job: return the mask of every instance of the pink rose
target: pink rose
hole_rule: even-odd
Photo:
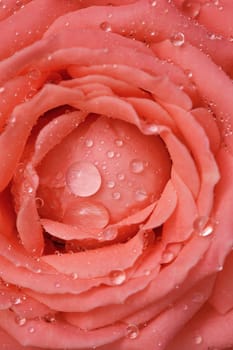
[[[0,350],[70,349],[128,350],[229,349],[233,347],[233,252],[232,180],[233,160],[232,113],[233,109],[232,67],[233,53],[233,0],[148,0],[132,1],[22,0],[1,1],[0,124],[0,231],[1,235],[0,254]]]

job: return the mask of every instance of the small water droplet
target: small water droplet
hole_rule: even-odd
[[[119,181],[123,181],[125,179],[125,175],[123,173],[119,173],[117,176],[117,177]]]
[[[109,227],[104,230],[102,234],[102,237],[103,239],[109,241],[107,240],[111,240],[115,239],[118,233],[118,231],[116,227],[112,226],[113,227]]]
[[[50,61],[52,60],[52,56],[50,55],[49,54],[47,58],[49,62]]]
[[[148,195],[146,191],[142,190],[137,190],[135,193],[135,197],[136,201],[142,202],[143,201],[147,199],[148,197]]]
[[[42,73],[41,72],[38,68],[33,68],[35,69],[30,70],[28,74],[29,78],[35,80],[36,80],[40,78]]]
[[[114,188],[115,186],[115,182],[113,181],[108,181],[107,183],[107,187],[110,188]]]
[[[62,285],[58,282],[55,282],[55,288],[60,288],[61,286]]]
[[[191,18],[197,18],[200,12],[201,6],[199,2],[195,0],[186,0],[183,2],[182,9],[187,16]]]
[[[115,139],[115,143],[118,147],[122,147],[124,143],[123,140],[119,139],[117,139],[116,141]]]
[[[206,216],[200,216],[194,221],[193,225],[194,231],[196,231],[200,236],[205,237],[210,236],[213,232],[214,228],[214,224],[213,220]]]
[[[118,200],[119,200],[121,196],[120,192],[114,192],[112,195],[113,199]]]
[[[92,147],[94,143],[93,140],[89,139],[88,138],[85,142],[86,147],[91,148]]]
[[[124,283],[126,279],[126,275],[125,271],[121,270],[114,270],[110,272],[109,277],[111,281],[112,284],[115,285],[120,285]]]
[[[142,161],[138,159],[135,159],[131,161],[130,164],[130,168],[133,173],[137,174],[142,173],[144,169],[144,165]]]
[[[32,334],[33,333],[35,332],[35,328],[33,327],[29,327],[28,330],[28,332]]]
[[[65,25],[67,27],[71,24],[68,22],[66,22]]]
[[[73,280],[77,280],[78,278],[78,274],[76,272],[72,272],[74,273],[71,273],[71,277]]]
[[[0,87],[0,93],[3,93],[5,91],[5,87]]]
[[[66,175],[66,182],[69,189],[72,193],[78,196],[83,197],[87,197],[92,195],[96,193],[100,189],[102,181],[99,171],[95,165],[89,162],[76,162],[71,165],[68,169]]]
[[[56,319],[54,315],[54,314],[49,313],[47,314],[43,317],[45,321],[45,322],[52,323],[56,321]]]
[[[15,318],[15,322],[20,326],[24,326],[26,324],[27,320],[25,317],[17,316]]]
[[[194,339],[195,344],[198,345],[202,343],[203,341],[203,340],[202,336],[198,335],[196,335]]]
[[[106,32],[111,32],[112,30],[111,24],[108,22],[103,22],[100,24],[100,28]]]
[[[114,151],[108,151],[107,153],[107,157],[111,159],[111,157],[112,159],[115,155]]]
[[[218,265],[217,270],[219,272],[221,272],[223,269],[223,265]]]
[[[183,307],[183,310],[186,311],[188,310],[188,305],[186,303]]]
[[[22,303],[22,301],[20,297],[15,298],[13,299],[13,303],[14,305],[18,305]]]
[[[170,251],[165,251],[162,255],[161,262],[162,264],[166,264],[169,263],[174,260],[174,254]]]
[[[43,207],[44,205],[44,200],[42,198],[38,197],[36,197],[35,200],[36,206],[38,209]]]
[[[204,295],[200,293],[195,293],[192,298],[192,301],[195,303],[202,303],[204,300]]]
[[[185,37],[183,33],[181,32],[179,32],[175,34],[171,37],[171,41],[173,45],[177,47],[182,47],[180,46],[184,45],[185,39]]]
[[[148,124],[144,124],[142,127],[142,132],[146,135],[150,135],[159,134],[159,126],[155,124],[150,124],[150,123]]]
[[[133,324],[129,324],[126,329],[126,335],[129,339],[133,339],[132,340],[137,338],[139,334],[139,330],[137,326],[138,325]]]
[[[157,1],[155,0],[150,0],[151,6],[154,7],[157,5]]]

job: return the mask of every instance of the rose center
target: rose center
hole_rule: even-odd
[[[134,126],[123,121],[110,119],[103,116],[97,117],[91,116],[51,151],[47,155],[38,168],[40,183],[38,194],[45,204],[39,211],[42,216],[58,220],[68,224],[77,225],[83,224],[93,227],[102,228],[108,224],[116,222],[145,207],[158,199],[170,175],[170,160],[164,144],[159,136],[145,136]]]

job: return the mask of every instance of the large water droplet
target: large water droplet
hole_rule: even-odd
[[[142,173],[144,169],[144,165],[142,161],[138,159],[135,159],[131,161],[130,166],[131,171],[136,174]]]
[[[138,325],[133,324],[129,324],[126,329],[126,335],[129,339],[133,339],[132,340],[137,338],[139,334],[139,330],[137,326]]]
[[[101,183],[101,176],[97,167],[93,164],[89,162],[76,162],[71,165],[68,169],[66,175],[66,182],[69,189],[72,193],[78,196],[83,197],[87,197],[92,195],[96,193],[100,189]]]
[[[110,272],[109,276],[112,284],[115,285],[120,285],[124,283],[126,279],[126,275],[125,271],[121,270],[114,270]]]
[[[179,32],[175,34],[171,37],[171,41],[173,45],[177,47],[181,47],[184,44],[185,40],[184,34],[181,32]]]
[[[111,24],[108,22],[103,22],[100,24],[100,28],[106,32],[110,32],[112,29]]]
[[[205,237],[206,237],[212,234],[214,229],[214,224],[213,220],[206,216],[200,216],[194,221],[193,225],[194,231],[198,233],[200,236]]]
[[[77,201],[71,203],[67,208],[63,218],[63,222],[73,225],[81,226],[85,228],[104,228],[108,224],[109,220],[109,214],[107,210],[101,203],[97,203],[89,201]]]
[[[112,226],[113,227],[109,227],[104,230],[102,234],[102,237],[103,239],[109,241],[107,240],[111,240],[115,239],[118,233],[118,231],[116,227]]]
[[[198,1],[194,0],[186,0],[183,2],[182,9],[187,16],[191,18],[195,18],[199,15],[201,7],[200,3]]]

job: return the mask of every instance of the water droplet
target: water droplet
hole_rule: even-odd
[[[181,47],[184,43],[185,41],[185,37],[183,33],[181,32],[179,32],[175,34],[171,37],[171,41],[173,45],[177,47]]]
[[[107,157],[111,159],[111,157],[112,159],[115,155],[114,151],[108,151],[107,153]]]
[[[103,22],[100,24],[100,28],[106,32],[110,32],[112,29],[111,24],[108,22]]]
[[[108,181],[107,183],[107,187],[110,188],[114,188],[115,186],[115,182],[113,181]]]
[[[162,255],[161,262],[162,264],[166,264],[169,263],[174,260],[174,254],[170,251],[165,251]]]
[[[49,313],[45,315],[44,318],[45,322],[52,323],[56,321],[56,319],[54,315],[54,314]]]
[[[183,2],[182,9],[187,16],[191,18],[195,18],[199,15],[201,7],[200,3],[195,0],[187,0]]]
[[[205,237],[206,237],[212,234],[214,229],[214,224],[213,220],[206,216],[201,216],[196,219],[193,224],[194,231],[196,231],[200,236]]]
[[[115,143],[118,147],[122,147],[124,143],[123,140],[117,139],[116,141],[115,139]]]
[[[123,181],[125,179],[125,175],[121,173],[117,175],[117,177],[119,181]]]
[[[133,324],[129,324],[126,329],[126,335],[129,339],[133,339],[132,340],[137,338],[139,334],[139,330],[137,326],[138,325]]]
[[[154,7],[157,5],[157,1],[155,0],[150,0],[151,6]]]
[[[116,200],[120,199],[121,195],[119,192],[114,192],[112,195],[113,199],[117,199]]]
[[[217,270],[219,272],[221,272],[223,269],[223,265],[218,265]]]
[[[42,198],[38,197],[36,197],[35,200],[36,206],[38,209],[43,207],[44,205],[44,200]]]
[[[146,135],[150,135],[159,134],[159,126],[155,124],[146,124],[142,126],[142,132]]]
[[[142,202],[143,201],[147,199],[148,197],[148,195],[146,191],[142,190],[137,190],[135,193],[135,197],[136,201]]]
[[[102,183],[101,178],[99,171],[95,165],[89,162],[76,162],[71,165],[68,169],[66,175],[66,182],[69,189],[72,193],[78,196],[83,197],[87,197],[92,195],[96,193],[100,188]]]
[[[101,203],[97,203],[90,201],[84,200],[86,201],[74,201],[68,206],[66,210],[63,218],[63,222],[71,225],[75,225],[80,226],[84,228],[104,228],[108,224],[109,220],[109,215],[108,211]]]
[[[183,310],[186,311],[188,310],[188,305],[186,303],[183,307]]]
[[[35,332],[35,328],[33,327],[29,327],[28,330],[28,332],[32,334],[33,333]]]
[[[5,91],[5,87],[0,87],[0,93],[3,93]]]
[[[195,335],[194,341],[196,345],[198,345],[202,343],[203,341],[203,340],[202,336],[198,335],[196,337]]]
[[[55,288],[60,288],[61,286],[62,285],[58,282],[55,282]]]
[[[73,280],[77,280],[78,278],[78,274],[76,272],[72,272],[74,273],[71,273],[71,277]]]
[[[22,326],[26,324],[27,320],[25,317],[17,316],[15,318],[15,322],[20,326]]]
[[[15,298],[13,299],[13,303],[14,305],[18,305],[22,303],[22,301],[20,297]]]
[[[136,174],[142,173],[144,169],[144,165],[142,161],[138,159],[135,159],[131,161],[130,166],[131,171]]]
[[[68,22],[66,22],[65,25],[67,27],[71,24]]]
[[[126,279],[126,273],[122,270],[114,270],[110,272],[109,277],[111,281],[112,284],[115,285],[120,285],[124,283]]]
[[[49,54],[47,58],[49,62],[50,61],[52,60],[52,56],[50,55]]]
[[[195,303],[202,303],[204,300],[204,295],[200,293],[195,293],[192,298],[192,301]]]
[[[111,240],[115,239],[118,233],[118,231],[116,227],[112,226],[113,227],[109,227],[104,230],[102,234],[103,239],[109,241],[107,240]]]
[[[91,147],[92,147],[94,143],[93,140],[89,139],[88,138],[85,142],[86,147],[90,148]]]
[[[40,78],[42,73],[41,72],[38,68],[33,68],[35,69],[30,70],[28,74],[29,78],[35,80],[36,80]]]

